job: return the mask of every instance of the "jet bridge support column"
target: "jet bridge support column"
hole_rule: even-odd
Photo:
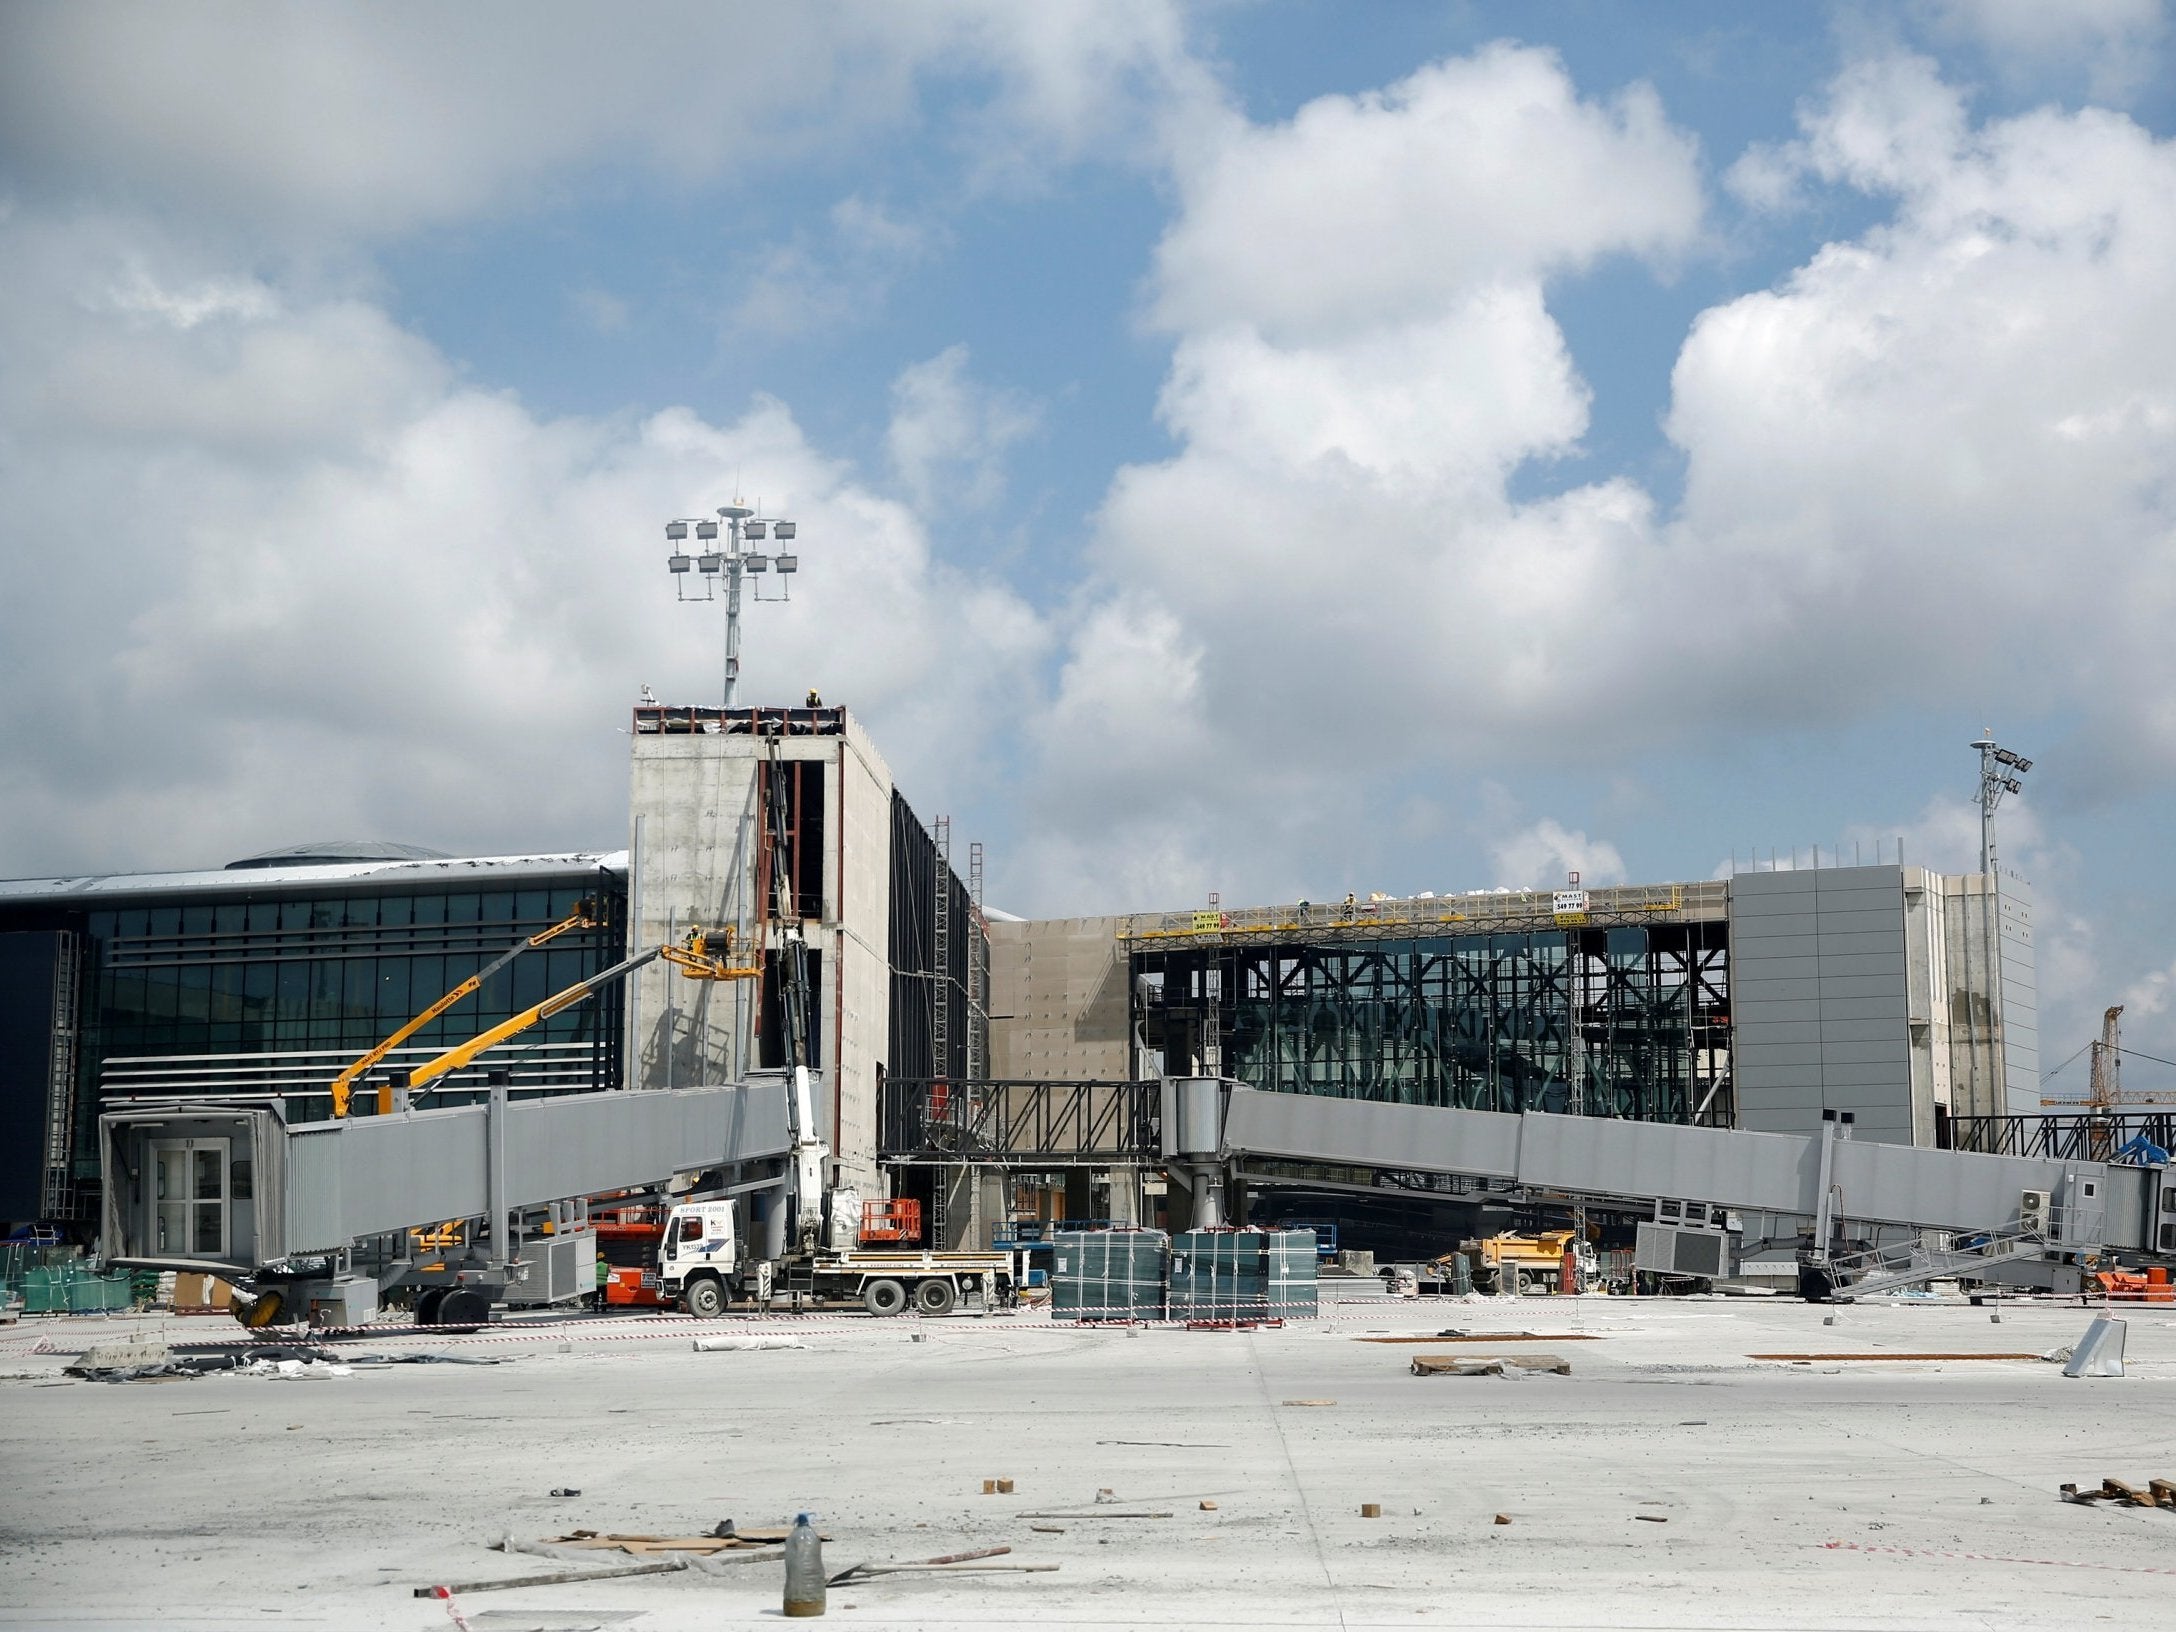
[[[1225,1176],[1223,1156],[1224,1085],[1216,1078],[1180,1078],[1166,1080],[1166,1124],[1169,1152],[1183,1172],[1193,1200],[1191,1228],[1214,1228],[1225,1222]]]

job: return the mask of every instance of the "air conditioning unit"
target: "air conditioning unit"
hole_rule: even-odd
[[[1732,1237],[1715,1230],[1642,1222],[1637,1226],[1634,1268],[1653,1273],[1718,1279],[1732,1275]]]
[[[2050,1194],[2043,1190],[2027,1190],[2022,1192],[2019,1219],[2020,1233],[2042,1236],[2047,1231],[2050,1214]]]

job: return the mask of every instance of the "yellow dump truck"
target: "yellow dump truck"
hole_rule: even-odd
[[[1580,1290],[1601,1285],[1601,1269],[1592,1244],[1569,1230],[1522,1234],[1509,1233],[1465,1243],[1458,1251],[1470,1261],[1473,1287],[1481,1293],[1519,1293],[1533,1290],[1560,1291],[1565,1253],[1572,1252]],[[1444,1271],[1452,1254],[1436,1261],[1438,1272]]]

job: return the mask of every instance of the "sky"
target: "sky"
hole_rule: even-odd
[[[0,877],[198,868],[299,841],[370,837],[478,854],[626,845],[628,714],[643,685],[675,704],[720,700],[722,608],[675,601],[662,525],[742,499],[801,528],[793,597],[746,608],[741,703],[842,702],[865,721],[916,811],[986,845],[989,905],[1032,917],[1385,893],[1696,879],[1815,855],[1976,867],[1976,738],[1986,731],[2035,762],[1999,831],[2037,900],[2044,1067],[2059,1066],[2120,1001],[2131,1047],[2176,1060],[2176,888],[2161,864],[2176,763],[2176,36],[2161,0],[1914,0],[1878,5],[962,0],[830,4],[24,4],[0,11]],[[2176,1067],[2134,1059],[2126,1086],[2176,1088]]]

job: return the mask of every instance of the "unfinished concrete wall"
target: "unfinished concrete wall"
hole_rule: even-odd
[[[833,764],[828,800],[832,829],[825,875],[826,922],[823,927],[827,1078],[830,1138],[846,1179],[873,1197],[884,1191],[876,1164],[878,1080],[889,1049],[890,1009],[889,917],[891,908],[891,773],[864,730],[849,715]]]
[[[633,737],[629,879],[630,946],[639,949],[682,939],[692,926],[733,927],[743,941],[751,939],[758,912],[753,893],[761,830],[755,795],[762,745],[757,737],[698,732],[638,734]],[[747,1051],[756,993],[752,982],[695,982],[660,962],[638,972],[630,998],[629,1086],[646,1089],[737,1081],[749,1064]],[[821,739],[791,744],[797,752],[820,746]]]
[[[1124,1080],[1137,1075],[1129,1036],[1128,961],[1124,946],[1115,937],[1121,919],[1100,917],[1028,922],[996,920],[989,925],[991,968],[991,1075],[997,1079]]]
[[[817,953],[815,1112],[820,1131],[833,1146],[843,1177],[873,1194],[881,1190],[875,1159],[877,1074],[889,1044],[890,771],[858,721],[838,710],[836,727],[781,736],[776,747],[781,762],[819,766],[822,783],[821,914],[799,924],[809,947]],[[733,927],[742,950],[751,951],[769,904],[758,899],[763,813],[759,808],[760,768],[771,750],[764,736],[748,730],[644,730],[633,738],[630,910],[637,947],[683,937],[691,923]],[[736,1081],[755,1065],[757,982],[697,983],[660,964],[642,972],[634,996],[631,1085],[645,1089]]]

